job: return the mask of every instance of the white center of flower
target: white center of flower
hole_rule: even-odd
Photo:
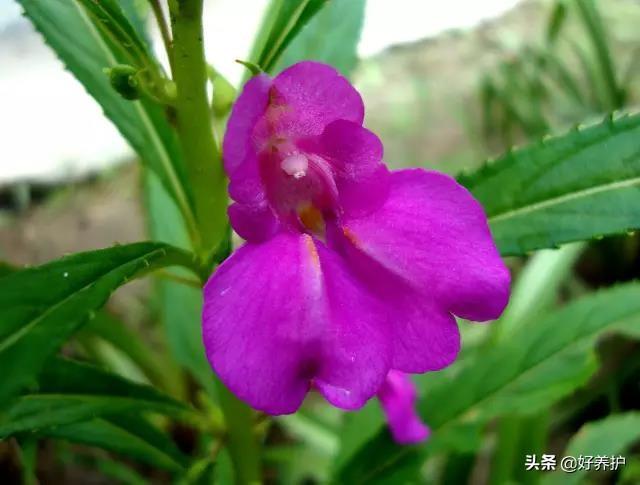
[[[300,154],[293,154],[284,159],[281,163],[281,167],[284,172],[293,177],[297,179],[304,177],[307,173],[308,167],[308,159],[304,155]]]

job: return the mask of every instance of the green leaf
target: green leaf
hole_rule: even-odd
[[[99,419],[59,426],[42,430],[39,435],[95,446],[118,453],[153,466],[175,472],[180,472],[184,470],[186,463],[186,459],[175,447],[167,437],[142,419],[135,420],[127,419],[120,425],[118,420]]]
[[[144,163],[157,173],[166,188],[179,207],[189,231],[195,232],[195,219],[191,193],[175,135],[165,116],[163,108],[147,99],[132,101],[125,100],[110,85],[108,76],[104,74],[103,69],[131,62],[127,41],[136,46],[136,51],[143,49],[144,44],[135,33],[135,29],[128,24],[124,15],[113,0],[97,2],[82,0],[89,7],[96,9],[106,9],[118,20],[110,20],[108,25],[118,29],[132,41],[106,34],[104,27],[100,27],[98,17],[91,17],[76,0],[18,0],[27,16],[70,71],[101,106],[106,116],[110,119],[141,158]],[[144,52],[138,55],[148,59],[151,54]]]
[[[284,51],[274,71],[277,72],[297,62],[307,59],[328,63],[336,68],[343,74],[347,76],[351,73],[357,62],[357,47],[363,23],[366,0],[332,0],[316,14],[292,41]]]
[[[597,368],[592,348],[597,340],[604,332],[636,330],[640,328],[640,284],[633,283],[602,291],[580,299],[530,325],[520,327],[510,338],[481,355],[476,355],[458,362],[445,370],[424,376],[426,392],[419,405],[419,412],[434,432],[425,447],[402,447],[394,444],[385,429],[381,431],[354,455],[339,473],[337,481],[341,483],[388,483],[396,476],[416,475],[427,454],[472,426],[484,423],[497,415],[534,413],[549,406],[586,382]]]
[[[3,371],[3,377],[0,381],[0,408],[10,398],[32,383],[48,358],[85,322],[104,304],[113,291],[130,280],[160,267],[182,265],[195,270],[193,256],[186,252],[160,243],[137,243],[129,245],[71,255],[44,265],[15,272],[0,279],[0,367]]]
[[[90,418],[128,413],[155,412],[183,418],[188,416],[189,410],[185,405],[157,391],[152,387],[138,384],[90,365],[58,358],[53,358],[48,362],[39,378],[39,386],[36,393],[21,396],[0,417],[0,439],[20,432],[35,431],[44,428],[88,420]]]
[[[141,472],[134,470],[130,464],[126,464],[120,461],[114,456],[105,456],[76,448],[74,449],[65,450],[59,460],[66,465],[68,463],[75,467],[79,467],[85,470],[90,470],[98,473],[111,483],[126,485],[148,485],[148,480],[143,476]]]
[[[226,483],[223,481],[217,482],[215,478],[217,463],[211,458],[207,457],[194,461],[185,474],[176,481],[174,485],[208,485],[214,483]]]
[[[272,0],[268,8],[266,16],[262,26],[256,38],[251,59],[255,63],[261,67],[265,72],[272,72],[281,54],[302,28],[321,8],[327,4],[329,0]]]
[[[556,0],[554,4],[547,24],[546,36],[546,40],[549,44],[553,44],[556,41],[559,34],[565,23],[567,12],[566,2],[563,0]]]
[[[515,328],[527,324],[544,312],[548,311],[556,301],[560,286],[572,275],[573,266],[585,248],[585,243],[573,243],[556,250],[543,250],[536,253],[530,258],[520,272],[516,281],[512,284],[509,304],[498,321],[491,328],[490,338],[493,343],[497,339],[510,338],[511,333]]]
[[[155,282],[157,311],[166,333],[169,347],[176,361],[190,371],[203,386],[213,393],[213,379],[210,367],[206,359],[201,336],[200,319],[202,300],[201,293],[198,289],[173,281],[163,279]],[[148,220],[148,230],[151,238],[184,248],[190,248],[189,238],[183,227],[179,224],[180,214],[175,204],[155,174],[147,169],[144,179],[144,194]]]
[[[583,107],[588,106],[589,101],[583,92],[579,80],[568,68],[565,62],[558,57],[552,50],[542,51],[537,53],[538,61],[540,64],[544,63],[544,74],[553,80],[558,91],[560,90],[564,91],[569,99],[578,106]]]
[[[575,0],[574,4],[583,22],[588,37],[592,44],[599,69],[600,76],[604,81],[609,101],[608,109],[619,109],[623,107],[625,102],[625,94],[622,89],[618,86],[615,69],[605,30],[604,24],[596,6],[595,0]]]
[[[637,141],[640,136],[640,114],[618,117],[610,117],[599,124],[586,128],[579,128],[559,137],[546,139],[537,144],[511,152],[470,175],[463,175],[459,179],[481,203],[486,211],[494,238],[503,255],[520,255],[536,249],[554,247],[569,242],[594,238],[640,228],[640,190],[640,146]]]
[[[640,440],[640,412],[629,412],[623,414],[613,415],[599,421],[588,423],[582,427],[569,443],[562,456],[571,456],[576,458],[580,456],[606,456],[608,460],[613,456],[618,456]],[[560,470],[544,477],[542,485],[567,485],[582,483],[587,473],[585,470],[578,470],[573,473],[567,473]]]
[[[93,319],[89,321],[81,333],[88,335],[94,335],[99,337],[126,355],[144,374],[154,385],[161,387],[165,389],[169,389],[168,382],[168,377],[163,373],[163,368],[159,366],[158,360],[153,348],[148,345],[139,335],[122,322],[105,311],[99,311]]]
[[[95,27],[106,37],[110,40],[113,48],[118,49],[118,54],[126,57],[131,65],[141,68],[157,69],[156,63],[149,54],[145,42],[138,34],[137,30],[132,26],[120,5],[114,0],[74,0],[85,9]]]

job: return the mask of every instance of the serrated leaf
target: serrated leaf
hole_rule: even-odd
[[[113,291],[130,280],[160,267],[180,265],[195,269],[193,255],[161,243],[137,243],[95,251],[74,254],[44,265],[15,272],[0,279],[0,367],[3,371],[3,377],[0,381],[0,408],[7,404],[7,400],[35,381],[37,375],[48,358],[98,309],[104,304]]]
[[[97,417],[134,413],[155,412],[176,417],[186,417],[190,411],[185,405],[163,394],[151,387],[135,383],[91,365],[53,357],[47,364],[39,377],[38,392],[21,396],[4,412],[0,415],[0,439],[22,432],[32,432],[44,428],[80,422]]]
[[[419,405],[419,412],[434,432],[425,447],[402,447],[393,443],[386,430],[382,430],[353,456],[341,470],[335,480],[340,483],[387,483],[395,476],[416,475],[427,453],[434,449],[452,433],[458,433],[466,427],[484,423],[496,415],[532,413],[547,407],[584,383],[597,368],[592,350],[595,342],[604,332],[636,330],[640,327],[640,283],[631,283],[587,296],[513,333],[510,339],[485,354],[462,360],[443,371],[425,376],[426,392]]]
[[[640,142],[640,114],[608,119],[596,125],[572,131],[566,134],[511,152],[473,174],[459,177],[459,181],[470,190],[483,206],[487,214],[494,239],[503,255],[521,255],[536,249],[555,247],[568,242],[583,240],[640,228]]]
[[[636,442],[640,441],[640,412],[629,412],[610,416],[598,421],[588,423],[581,428],[576,435],[572,438],[562,456],[571,456],[577,458],[581,456],[606,456],[607,460],[622,453]],[[573,473],[569,473],[558,470],[553,473],[544,477],[541,483],[545,485],[570,485],[582,482],[587,472],[586,470],[577,470]],[[610,468],[601,468],[600,474]],[[625,465],[619,464],[620,469]]]
[[[111,40],[111,47],[120,50],[116,54],[128,59],[128,64],[141,68],[145,67],[155,69],[157,64],[150,55],[144,40],[139,36],[137,30],[131,25],[122,8],[115,0],[74,0],[84,8],[98,30]]]
[[[297,62],[307,59],[327,63],[338,69],[342,74],[348,76],[356,65],[357,59],[357,47],[363,23],[366,0],[332,0],[317,13],[301,30],[284,51],[274,71],[277,72]]]
[[[195,231],[195,219],[191,194],[176,137],[163,112],[163,108],[147,99],[132,101],[125,100],[110,85],[108,77],[102,69],[131,61],[127,42],[137,46],[137,50],[144,49],[144,42],[135,34],[135,30],[127,21],[119,6],[113,0],[99,1],[82,0],[89,8],[102,9],[107,8],[111,14],[109,26],[117,28],[133,41],[107,35],[104,27],[100,27],[98,17],[91,17],[76,0],[18,0],[24,9],[26,15],[69,70],[83,85],[90,95],[101,105],[105,114],[114,124],[147,166],[157,173],[163,184],[176,202],[190,231]],[[141,62],[151,62],[149,52],[143,52]]]

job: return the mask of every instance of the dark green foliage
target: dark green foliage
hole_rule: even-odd
[[[589,239],[640,228],[640,192],[638,188],[640,184],[640,114],[621,117],[609,117],[599,124],[584,128],[580,127],[562,136],[544,139],[536,144],[510,152],[475,173],[459,177],[459,181],[481,202],[488,216],[493,235],[502,255],[520,255],[536,249],[556,247],[567,242]]]
[[[0,408],[5,407],[9,399],[27,387],[35,385],[35,378],[48,358],[57,351],[64,342],[103,305],[114,290],[129,281],[160,267],[178,265],[195,268],[192,255],[163,244],[153,243],[139,243],[84,253],[78,253],[38,267],[21,270],[0,279],[0,366],[6,375],[0,382]]]

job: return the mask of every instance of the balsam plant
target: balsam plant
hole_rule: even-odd
[[[640,115],[612,113],[599,122],[513,150],[456,180],[421,168],[390,172],[382,162],[382,141],[363,126],[363,101],[345,78],[352,71],[365,0],[272,0],[255,42],[241,96],[204,57],[203,0],[148,0],[19,0],[28,18],[140,156],[151,241],[73,254],[34,268],[1,267],[0,286],[0,437],[20,444],[25,482],[33,482],[38,440],[53,439],[99,447],[167,472],[175,483],[227,483],[296,482],[304,476],[331,483],[455,483],[451,470],[468,470],[468,457],[480,453],[492,423],[510,418],[537,420],[538,438],[529,442],[531,452],[545,449],[549,426],[540,424],[553,405],[585,385],[598,368],[593,348],[604,333],[640,334],[640,286],[632,282],[585,295],[554,309],[556,293],[586,241],[640,228]],[[132,279],[159,274],[156,299],[171,357],[151,353],[141,338],[101,309],[112,293]],[[65,344],[98,337],[121,351],[149,382],[145,385],[62,352]],[[603,453],[619,453],[640,435],[623,427],[638,420],[637,413],[623,413],[588,426],[568,447],[577,450],[606,433],[625,433],[623,441],[600,446]],[[455,364],[461,340],[452,314],[475,321],[501,316],[509,294],[509,274],[501,257],[529,258],[511,286],[511,302],[497,322],[474,331],[462,329],[465,344]],[[495,450],[494,484],[518,479],[514,466],[524,457],[507,455],[515,446]],[[165,68],[152,54],[144,21],[147,13],[157,21],[169,63]],[[196,433],[196,447],[188,453],[177,446],[169,431],[178,424]],[[345,415],[312,400],[297,410],[312,387],[337,407],[362,410]],[[104,469],[130,482],[143,480],[112,461]],[[232,254],[230,222],[247,243]],[[442,471],[434,471],[438,456],[447,459]],[[373,397],[377,395],[391,427],[385,421]],[[273,414],[298,413],[273,418],[249,407]],[[421,373],[414,382],[405,373]]]

